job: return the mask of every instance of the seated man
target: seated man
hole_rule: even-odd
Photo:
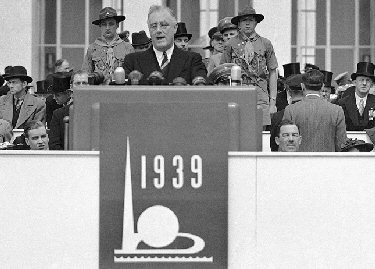
[[[282,120],[280,124],[277,129],[276,134],[275,141],[278,146],[278,151],[281,152],[294,152],[298,151],[302,140],[302,137],[300,136],[299,129],[297,125],[291,121],[287,120]]]
[[[70,108],[73,104],[73,99],[71,94],[74,89],[81,86],[88,86],[88,72],[81,70],[77,70],[79,71],[74,72],[72,76],[64,79],[66,85],[61,89],[65,92],[68,92],[69,98],[69,102],[67,102],[65,106],[54,111],[51,122],[50,127],[50,131],[49,148],[52,150],[64,150],[64,132],[65,128],[64,117],[69,116],[69,112]]]
[[[49,149],[48,144],[49,139],[48,136],[45,126],[41,121],[36,121],[34,120],[29,122],[25,125],[24,132],[25,140],[26,144],[30,147],[30,150],[47,150]]]
[[[25,67],[21,66],[13,66],[5,77],[8,83],[10,89],[8,94],[0,97],[0,118],[5,120],[11,123],[14,129],[24,129],[25,122],[26,123],[33,120],[39,120],[45,123],[46,111],[45,101],[31,94],[27,93],[27,85],[32,82],[32,78],[28,76]]]
[[[142,52],[137,52],[126,55],[123,65],[126,75],[135,70],[142,72],[143,76],[139,83],[145,85],[149,84],[147,78],[155,71],[162,72],[164,79],[161,84],[171,84],[176,77],[181,77],[185,79],[187,83],[196,85],[199,82],[206,81],[206,68],[202,61],[202,57],[197,53],[181,50],[174,45],[174,35],[177,29],[177,21],[172,12],[169,8],[161,6],[151,6],[148,16],[148,25],[152,41],[152,45],[150,49]]]

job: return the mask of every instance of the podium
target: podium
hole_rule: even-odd
[[[105,86],[88,86],[74,90],[74,112],[71,116],[70,141],[70,149],[77,150],[99,150],[99,124],[100,104],[121,103],[125,104],[130,103],[192,103],[205,103],[208,107],[213,103],[228,103],[229,130],[230,134],[229,151],[262,151],[262,111],[258,110],[256,105],[257,95],[255,87],[216,87],[206,86],[202,87],[194,86]]]

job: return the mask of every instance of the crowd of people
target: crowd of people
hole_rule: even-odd
[[[59,59],[55,65],[55,72],[42,81],[37,82],[37,93],[42,92],[47,93],[47,97],[41,98],[29,91],[29,85],[33,80],[22,65],[7,66],[0,78],[0,142],[8,148],[21,148],[15,146],[20,145],[27,149],[50,150],[64,150],[64,142],[66,118],[73,107],[74,90],[78,87],[94,84],[110,85],[116,82],[116,72],[123,70],[126,75],[126,83],[130,85],[232,85],[233,69],[237,67],[240,84],[256,86],[257,92],[257,107],[263,111],[263,130],[271,130],[271,151],[305,151],[309,152],[350,151],[354,150],[365,151],[372,150],[373,145],[360,140],[349,140],[346,131],[358,131],[371,130],[375,128],[374,64],[367,62],[358,62],[356,71],[350,75],[346,72],[338,75],[334,80],[338,87],[332,85],[332,72],[324,70],[313,64],[307,64],[301,74],[300,63],[291,63],[283,65],[284,77],[278,75],[278,63],[271,41],[256,32],[256,26],[264,20],[264,16],[250,6],[246,7],[235,16],[221,19],[216,27],[211,28],[208,34],[210,45],[204,48],[210,50],[210,57],[203,60],[200,54],[190,50],[189,43],[192,37],[184,22],[178,22],[171,9],[164,6],[152,5],[149,10],[147,21],[150,38],[143,30],[132,34],[132,39],[130,44],[128,31],[118,34],[119,23],[125,20],[125,16],[119,15],[112,7],[106,7],[100,10],[98,18],[91,23],[100,28],[101,34],[87,49],[81,69],[73,71],[67,59]],[[24,133],[11,144],[12,129],[24,129]]]

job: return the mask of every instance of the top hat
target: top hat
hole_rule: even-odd
[[[52,75],[53,79],[53,82],[51,86],[51,91],[54,93],[60,93],[70,89],[71,88],[70,85],[71,75],[70,73],[62,74],[56,74],[56,73]]]
[[[258,24],[260,22],[264,19],[264,16],[261,14],[257,14],[254,8],[250,6],[247,6],[242,10],[238,12],[238,16],[233,17],[231,20],[231,22],[237,26],[241,18],[248,16],[254,16]]]
[[[333,73],[329,71],[321,70],[320,71],[323,75],[324,76],[323,81],[324,86],[327,87],[333,88],[335,87],[331,85],[332,77]]]
[[[188,40],[190,40],[192,36],[192,34],[187,33],[186,24],[184,22],[180,22],[178,23],[177,24],[177,30],[175,34],[174,33],[174,38],[183,37],[188,37]]]
[[[287,78],[292,75],[297,74],[301,74],[300,69],[300,63],[298,62],[294,63],[290,63],[283,65],[284,71],[284,77]]]
[[[363,76],[371,78],[375,83],[375,79],[374,72],[375,66],[373,63],[367,62],[360,62],[358,63],[357,64],[357,70],[356,72],[351,74],[351,78],[352,80],[356,80],[357,76]]]
[[[45,80],[40,80],[42,81],[38,81],[36,82],[37,86],[37,93],[46,93],[48,88],[48,82]]]
[[[233,24],[231,21],[232,17],[226,17],[222,19],[219,22],[218,27],[218,31],[219,29],[220,33],[223,33],[225,30],[230,29],[237,29],[237,25]]]
[[[304,70],[305,72],[312,69],[316,70],[320,70],[320,69],[319,67],[315,65],[310,63],[306,63],[305,66]]]
[[[104,7],[99,13],[99,19],[92,21],[92,24],[97,25],[99,25],[101,21],[105,20],[106,19],[113,18],[118,22],[124,21],[125,20],[125,16],[119,15],[121,16],[118,16],[116,10],[110,7]]]
[[[151,39],[146,35],[145,31],[141,30],[140,32],[136,33],[132,33],[132,45],[134,46],[138,46],[145,45],[151,42]]]
[[[13,78],[21,78],[28,82],[29,83],[31,83],[33,79],[31,77],[27,76],[27,71],[25,67],[21,66],[12,66],[9,70],[9,72],[3,75],[5,80],[9,80]]]
[[[373,144],[369,143],[367,143],[363,140],[361,140],[349,138],[349,139],[345,140],[347,141],[341,145],[341,151],[343,152],[347,152],[351,149],[353,148],[357,148],[360,152],[369,152],[373,150],[374,146]]]

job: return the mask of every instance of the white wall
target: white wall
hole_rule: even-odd
[[[278,60],[279,68],[280,73],[283,74],[283,69],[282,65],[286,64],[291,62],[291,10],[291,0],[254,0],[254,7],[257,13],[263,14],[265,18],[262,22],[257,25],[257,31],[260,35],[269,39],[272,43]]]
[[[0,7],[1,12],[0,21],[0,42],[1,40],[0,49],[0,74],[4,73],[5,66],[10,65],[24,65],[30,75],[32,74],[31,65],[32,67],[32,1],[28,0],[0,0]]]

